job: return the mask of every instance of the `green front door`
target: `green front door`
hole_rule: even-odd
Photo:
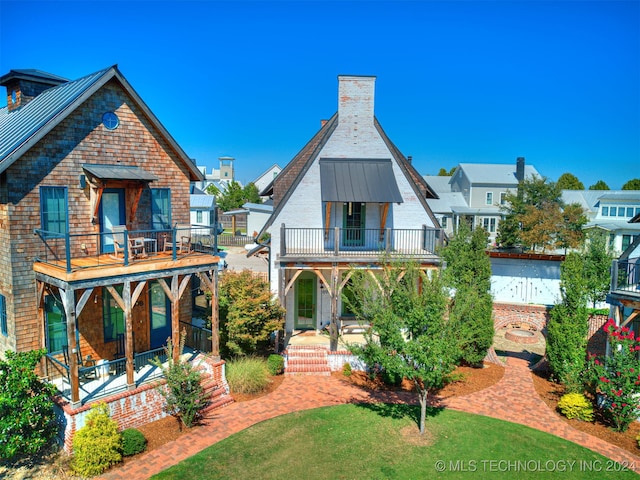
[[[343,206],[343,246],[352,247],[360,247],[364,245],[365,237],[365,225],[366,211],[365,204],[357,202],[349,202]]]
[[[316,276],[312,273],[305,272],[296,280],[295,297],[295,313],[294,328],[299,330],[308,329],[315,329],[316,325]]]

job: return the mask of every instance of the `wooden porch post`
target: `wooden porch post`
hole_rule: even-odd
[[[171,305],[172,327],[173,359],[176,363],[179,359],[180,352],[178,347],[180,343],[179,318],[180,311],[179,306],[179,288],[178,275],[174,275],[172,278],[171,287]]]
[[[124,306],[123,310],[125,319],[125,351],[126,365],[127,387],[130,390],[135,388],[134,369],[134,356],[133,333],[132,308],[131,283],[129,280],[125,280],[123,287],[123,302]]]
[[[67,342],[69,354],[69,375],[72,407],[76,407],[80,406],[79,384],[79,378],[77,358],[76,325],[75,303],[74,298],[74,291],[70,289],[65,290],[58,288],[65,313],[67,333]]]
[[[337,350],[338,342],[338,315],[337,311],[338,301],[338,268],[335,262],[332,266],[331,275],[331,306],[330,335],[330,349],[332,352]]]
[[[212,303],[212,326],[211,324],[212,332],[212,355],[215,360],[220,360],[219,331],[219,313],[218,290],[218,271],[216,268],[212,273],[213,280]]]

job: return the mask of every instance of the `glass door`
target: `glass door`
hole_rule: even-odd
[[[357,247],[364,245],[365,235],[365,221],[366,211],[365,204],[357,202],[349,202],[343,206],[343,245]]]
[[[124,189],[105,189],[101,197],[100,210],[100,221],[102,237],[102,253],[111,253],[114,251],[113,236],[108,234],[112,231],[112,226],[126,225],[125,202],[125,193]]]
[[[150,284],[149,293],[150,299],[149,303],[150,307],[150,349],[160,348],[165,345],[167,340],[171,335],[171,304],[162,287],[156,282]]]
[[[315,274],[305,272],[296,280],[295,299],[295,311],[294,328],[299,330],[306,329],[314,329],[316,325],[316,278]]]

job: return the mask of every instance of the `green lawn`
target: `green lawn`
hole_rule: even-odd
[[[152,478],[155,479],[191,479],[196,471],[200,479],[366,479],[481,478],[564,478],[615,479],[636,477],[633,472],[620,472],[621,466],[583,447],[527,427],[485,417],[449,410],[432,410],[427,421],[428,443],[416,438],[418,407],[403,405],[343,405],[316,409],[274,418],[234,435]]]

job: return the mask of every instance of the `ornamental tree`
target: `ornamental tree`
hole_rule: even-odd
[[[360,322],[370,324],[372,328],[365,332],[365,345],[349,345],[351,351],[365,362],[372,371],[383,371],[395,378],[405,378],[413,382],[420,404],[420,433],[425,434],[426,409],[430,394],[441,388],[447,375],[454,369],[457,356],[457,341],[450,323],[445,320],[447,305],[446,290],[438,272],[433,271],[428,275],[415,264],[393,265],[386,263],[375,280],[362,271],[353,271],[351,290],[356,301],[350,302],[348,298],[344,297],[350,308]]]
[[[618,327],[611,317],[603,328],[607,334],[611,353],[605,358],[594,357],[589,361],[596,386],[596,392],[602,396],[601,407],[607,414],[615,431],[626,431],[631,423],[638,418],[640,405],[640,359],[638,358],[640,350],[640,336],[636,337],[633,331],[626,327]]]

